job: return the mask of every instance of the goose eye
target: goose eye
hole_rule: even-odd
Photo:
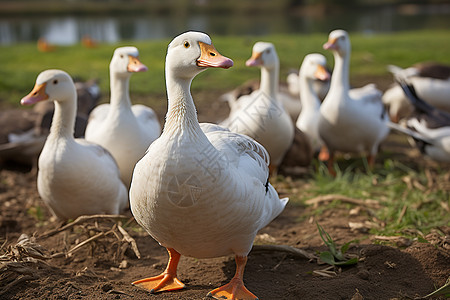
[[[184,42],[184,46],[185,48],[189,48],[190,46],[189,42],[185,41],[187,42]]]
[[[124,55],[122,54],[121,53],[120,58],[124,58]]]
[[[55,79],[53,82],[53,84],[56,84],[54,85],[58,84],[58,80]]]

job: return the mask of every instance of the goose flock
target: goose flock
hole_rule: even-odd
[[[96,106],[89,115],[84,136],[74,136],[77,113],[77,88],[71,76],[62,70],[45,70],[38,75],[33,90],[21,100],[21,105],[54,102],[54,110],[50,130],[44,137],[38,161],[38,193],[55,217],[64,221],[88,214],[118,214],[130,209],[135,219],[169,254],[168,266],[161,274],[138,280],[132,283],[153,293],[181,289],[185,286],[176,274],[180,257],[210,258],[234,254],[237,270],[230,282],[209,292],[208,296],[218,299],[258,299],[244,284],[243,279],[247,258],[257,232],[280,214],[288,203],[288,198],[281,198],[269,180],[277,171],[286,156],[293,155],[296,143],[327,162],[330,174],[334,174],[335,152],[367,154],[368,165],[373,167],[380,144],[392,129],[411,136],[414,144],[427,156],[438,161],[450,162],[450,113],[441,111],[448,108],[448,92],[439,92],[437,87],[450,88],[448,75],[424,79],[426,71],[417,67],[406,69],[391,67],[397,82],[394,88],[402,90],[401,101],[409,100],[410,112],[401,112],[395,99],[386,97],[372,84],[352,90],[349,83],[351,45],[348,33],[343,30],[333,30],[323,47],[334,54],[334,70],[329,72],[325,56],[316,52],[306,55],[297,74],[291,76],[290,93],[279,87],[279,60],[274,43],[256,42],[246,66],[261,68],[260,83],[245,89],[243,93],[229,92],[227,98],[230,108],[230,115],[219,124],[199,123],[194,100],[190,91],[191,83],[198,74],[210,68],[230,69],[234,63],[216,50],[210,37],[205,33],[190,31],[175,37],[168,46],[165,62],[165,73],[168,107],[163,130],[154,111],[145,105],[132,105],[129,93],[129,82],[133,73],[145,72],[148,68],[140,61],[138,48],[124,47],[115,49],[110,65],[110,102]],[[312,157],[312,154],[298,153],[298,156]],[[439,69],[445,73],[445,66]]]

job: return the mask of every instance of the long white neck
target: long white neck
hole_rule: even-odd
[[[114,111],[119,108],[127,108],[131,110],[131,101],[129,95],[129,87],[130,75],[121,75],[114,72],[110,72],[110,91],[111,89],[110,101],[111,109],[108,111]]]
[[[73,99],[69,99],[66,101],[54,101],[55,106],[50,133],[49,137],[61,137],[69,139],[73,139],[74,130],[76,114],[76,94],[75,89],[73,95],[69,96]]]
[[[270,96],[271,99],[276,99],[276,95],[278,91],[279,69],[279,65],[276,65],[276,66],[270,69],[263,67],[261,68],[261,72],[260,91],[264,92],[265,94]]]
[[[302,107],[302,111],[307,111],[309,112],[318,110],[320,107],[320,101],[314,89],[314,83],[313,79],[309,78],[308,77],[301,74],[300,74],[299,78],[300,94],[300,98]]]
[[[167,134],[171,135],[184,133],[185,132],[197,135],[204,135],[198,122],[196,109],[190,91],[190,89],[192,78],[182,78],[177,76],[170,69],[166,69],[166,84],[168,100],[168,111],[166,115],[166,121],[164,127],[163,134]]]
[[[335,63],[332,79],[331,77],[330,90],[334,93],[348,93],[350,88],[349,81],[349,76],[350,54],[350,49],[349,48],[343,56],[342,56],[336,51],[333,52]]]

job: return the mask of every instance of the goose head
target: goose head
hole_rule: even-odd
[[[117,48],[114,52],[113,56],[110,63],[110,72],[113,74],[125,76],[130,76],[134,72],[144,72],[149,69],[139,60],[139,50],[135,47],[129,46],[127,47],[123,47]]]
[[[312,53],[305,56],[299,72],[300,76],[308,79],[315,80],[317,79],[322,81],[326,81],[330,79],[330,74],[327,69],[326,62],[326,57],[321,54],[316,53]]]
[[[34,104],[41,101],[50,100],[57,101],[61,103],[66,102],[74,101],[76,98],[76,89],[72,79],[70,75],[65,72],[61,70],[47,70],[40,73],[37,78],[35,85],[33,89],[28,95],[21,99],[21,105],[29,105]]]
[[[323,47],[326,50],[330,50],[340,55],[341,56],[345,56],[350,50],[350,41],[348,33],[344,30],[339,29],[331,32],[329,35],[327,43],[324,44]]]
[[[173,76],[181,78],[192,78],[209,67],[223,68],[227,69],[233,66],[233,61],[230,59],[221,55],[215,48],[212,43],[211,38],[205,33],[191,31],[182,34],[173,39],[168,47],[166,59],[166,69]]]
[[[264,42],[258,42],[253,46],[251,58],[246,61],[246,66],[263,66],[268,69],[273,69],[278,67],[279,63],[278,56],[276,52],[275,47],[272,43]]]

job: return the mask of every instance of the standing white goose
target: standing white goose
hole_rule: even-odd
[[[319,124],[320,108],[321,102],[314,88],[316,80],[327,81],[330,79],[330,74],[327,69],[325,56],[317,53],[313,53],[305,56],[299,72],[299,81],[301,105],[302,109],[296,123],[297,128],[304,132],[308,137],[311,143],[312,148],[314,152],[319,152],[323,144],[319,134],[318,126]]]
[[[239,109],[235,109],[222,124],[228,127],[231,131],[247,135],[251,137],[263,145],[269,153],[271,162],[270,171],[275,170],[281,162],[285,154],[291,145],[294,137],[294,126],[290,117],[277,99],[279,74],[279,59],[273,44],[265,42],[258,42],[253,46],[252,57],[246,63],[247,66],[259,66],[261,69],[261,79],[260,88],[249,95],[244,96],[239,99]]]
[[[319,133],[329,151],[328,168],[333,175],[334,152],[338,151],[347,152],[368,152],[368,162],[369,166],[373,167],[380,142],[388,135],[389,131],[388,123],[389,119],[385,111],[381,98],[381,92],[372,85],[367,85],[358,89],[350,90],[349,83],[349,69],[351,48],[349,36],[347,32],[343,30],[334,30],[329,35],[328,42],[323,47],[333,52],[335,63],[330,89],[320,108],[319,129]]]
[[[134,47],[123,47],[115,49],[110,65],[110,84],[111,94],[110,104],[103,104],[95,108],[91,113],[85,134],[86,140],[94,142],[100,145],[109,151],[116,160],[120,170],[122,180],[128,188],[130,185],[133,169],[136,163],[144,154],[150,144],[159,136],[161,129],[158,119],[154,111],[149,107],[142,105],[131,105],[129,93],[129,83],[131,76],[134,72],[139,72],[146,71],[147,67],[140,62],[138,58],[138,49]]]
[[[29,105],[40,101],[51,100],[55,102],[55,107],[53,119],[49,134],[39,158],[38,191],[41,197],[55,215],[62,220],[73,219],[81,215],[92,214],[117,214],[128,205],[127,190],[120,179],[118,168],[112,156],[99,145],[92,144],[82,139],[73,139],[77,101],[76,89],[71,77],[66,72],[59,70],[47,70],[38,75],[34,89],[20,101],[22,105]]]
[[[235,275],[229,284],[211,291],[209,295],[222,299],[257,299],[254,295],[246,289],[243,283],[243,275],[248,255],[257,231],[266,225],[282,211],[288,199],[280,200],[274,188],[268,182],[268,155],[264,148],[249,137],[231,132],[217,125],[208,124],[200,125],[197,119],[196,109],[190,91],[190,86],[194,77],[208,67],[230,68],[233,64],[232,60],[220,55],[214,47],[209,36],[198,32],[187,32],[176,37],[169,45],[166,58],[166,81],[168,100],[168,109],[165,126],[160,137],[152,143],[144,157],[136,165],[130,190],[130,204],[132,212],[138,223],[146,229],[152,237],[168,250],[170,257],[166,270],[158,276],[137,281],[132,283],[153,292],[181,289],[185,286],[177,278],[176,270],[181,255],[203,258],[218,257],[235,253],[237,267]]]

